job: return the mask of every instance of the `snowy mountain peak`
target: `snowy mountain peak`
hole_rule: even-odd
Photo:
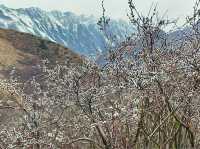
[[[93,16],[77,15],[71,12],[64,12],[53,10],[55,11],[45,11],[39,8],[35,7],[26,8],[14,9],[9,8],[3,5],[0,5],[0,28],[13,29],[19,31],[33,34],[50,40],[59,43],[68,47],[81,54],[88,56],[94,56],[97,51],[105,51],[106,40],[99,28],[97,24],[98,19]],[[123,40],[127,34],[129,34],[134,30],[129,24],[124,21],[120,20],[112,20],[110,24],[110,29],[113,34],[116,35],[119,40]]]
[[[0,4],[0,8],[6,8],[6,6],[4,4]]]

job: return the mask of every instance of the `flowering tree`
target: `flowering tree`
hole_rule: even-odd
[[[9,93],[8,97],[13,99],[13,105],[1,106],[14,112],[13,118],[8,122],[1,125],[0,140],[0,148],[32,148],[36,149],[51,148],[89,148],[94,149],[98,148],[107,149],[158,148],[168,149],[173,148],[199,148],[200,136],[199,128],[200,124],[199,106],[200,88],[200,76],[199,25],[199,3],[197,2],[194,8],[194,13],[193,17],[189,17],[187,24],[191,31],[182,33],[183,36],[178,40],[172,40],[171,36],[163,31],[169,25],[174,23],[159,17],[157,11],[153,7],[148,16],[141,15],[137,10],[132,0],[129,0],[130,14],[128,15],[131,22],[137,31],[121,43],[116,44],[114,37],[107,30],[107,25],[109,25],[109,19],[106,19],[104,6],[103,9],[103,15],[98,23],[107,37],[109,42],[108,51],[105,55],[105,64],[98,66],[95,63],[85,60],[78,65],[72,64],[64,64],[58,63],[52,66],[51,62],[46,61],[39,67],[40,73],[29,80],[23,82],[16,78],[12,71],[10,80],[1,80],[0,85],[1,89]]]

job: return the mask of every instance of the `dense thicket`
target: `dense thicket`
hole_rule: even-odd
[[[156,10],[152,8],[147,16],[141,15],[137,10],[132,0],[129,0],[130,14],[128,15],[136,30],[126,41],[116,44],[115,36],[107,32],[107,27],[109,27],[109,20],[105,16],[105,10],[103,6],[103,15],[98,23],[108,39],[108,53],[105,54],[105,60],[103,66],[98,66],[92,62],[86,61],[79,65],[71,65],[57,64],[53,69],[46,60],[40,68],[42,73],[23,83],[13,77],[8,81],[1,80],[1,88],[15,96],[16,103],[15,107],[8,107],[15,112],[15,116],[9,122],[1,124],[0,139],[0,148],[31,148],[42,149],[46,148],[85,149],[95,149],[99,148],[106,149],[177,149],[200,148],[200,57],[199,8],[199,1],[197,1],[194,7],[194,15],[188,18],[186,24],[188,30],[181,30],[181,37],[170,36],[170,32],[165,33],[165,28],[172,26],[175,22],[160,18]]]

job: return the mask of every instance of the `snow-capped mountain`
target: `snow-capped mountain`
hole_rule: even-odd
[[[45,11],[34,7],[28,8],[12,9],[7,7],[3,5],[0,5],[0,28],[13,29],[19,31],[33,34],[56,42],[66,46],[72,49],[80,54],[88,56],[94,56],[97,51],[101,52],[105,50],[106,41],[107,41],[103,34],[99,29],[99,27],[97,24],[98,19],[92,16],[88,16],[82,15],[79,16],[75,14],[70,12],[50,11]],[[127,34],[130,34],[134,29],[127,22],[120,20],[112,20],[109,27],[112,33],[116,36],[118,40],[123,40]]]

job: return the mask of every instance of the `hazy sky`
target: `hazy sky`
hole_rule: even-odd
[[[39,7],[46,10],[55,10],[70,11],[74,12],[78,14],[82,14],[99,16],[101,14],[101,10],[100,6],[101,4],[101,0],[0,0],[0,4],[4,4],[9,7],[14,8],[28,7],[35,6]],[[136,5],[139,10],[144,13],[147,13],[150,6],[151,6],[152,2],[157,3],[158,3],[158,7],[161,13],[163,13],[167,10],[167,16],[170,18],[181,18],[182,22],[188,14],[191,14],[193,5],[195,0],[135,0]],[[128,11],[128,3],[127,5],[128,0],[105,0],[105,6],[108,11],[107,12],[108,15],[112,15],[115,18],[122,18],[127,19],[126,15]]]

